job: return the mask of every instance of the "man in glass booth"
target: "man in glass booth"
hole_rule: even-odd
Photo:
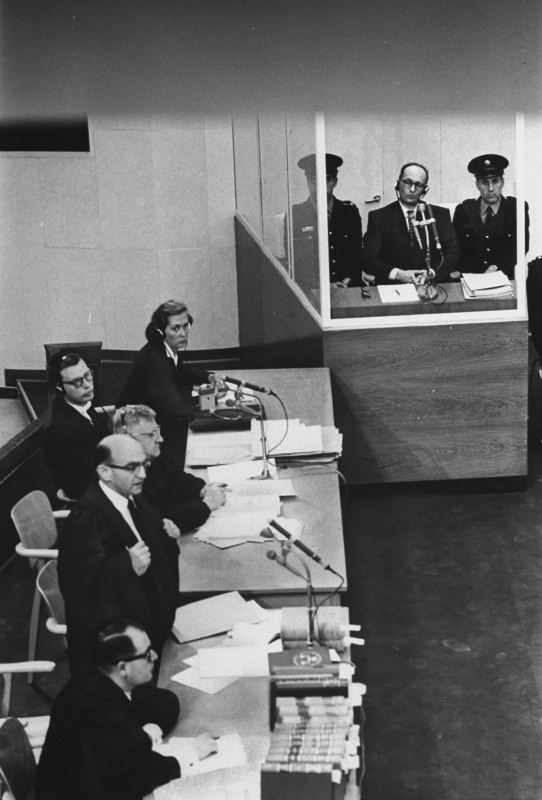
[[[363,242],[362,264],[364,272],[375,279],[377,284],[402,283],[422,284],[426,279],[428,262],[437,279],[445,282],[456,268],[459,253],[459,249],[448,208],[423,203],[423,199],[429,188],[429,173],[425,166],[416,162],[408,162],[401,167],[395,186],[397,201],[369,213],[366,232]]]
[[[361,219],[357,206],[351,202],[338,199],[333,193],[338,181],[338,169],[343,163],[343,158],[328,152],[326,156],[326,180],[329,268],[329,279],[332,286],[344,288],[351,286],[359,286],[361,278],[361,255],[362,233]],[[309,197],[302,203],[292,205],[292,228],[294,259],[294,272],[297,283],[306,291],[318,287],[318,234],[316,184],[316,154],[310,154],[300,159],[297,164],[304,171],[309,191]]]
[[[480,273],[500,270],[513,280],[517,256],[516,221],[517,213],[515,197],[503,195],[504,183],[504,171],[509,164],[509,160],[499,154],[484,154],[470,160],[467,171],[474,175],[475,184],[479,194],[478,198],[465,200],[457,206],[453,220],[461,251],[459,266],[461,272],[468,272]],[[525,203],[525,253],[529,247],[529,224],[528,207]]]

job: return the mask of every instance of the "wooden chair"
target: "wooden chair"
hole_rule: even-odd
[[[65,510],[53,512],[49,500],[44,492],[35,489],[24,497],[12,509],[11,516],[20,539],[15,549],[18,554],[30,559],[31,564],[39,569],[43,566],[46,560],[57,559],[58,551],[55,547],[57,536],[56,520],[68,517],[69,511]],[[41,603],[41,594],[36,586],[33,600],[30,621],[28,649],[28,661],[35,660],[39,627],[39,618]],[[33,673],[29,671],[28,680],[29,684],[33,682]]]
[[[39,571],[37,576],[36,583],[37,588],[46,604],[50,615],[46,622],[46,626],[49,631],[55,634],[65,637],[67,628],[66,623],[64,602],[58,585],[57,563],[54,559],[44,565]]]
[[[0,703],[0,717],[8,716],[10,710],[11,698],[12,678],[13,674],[17,674],[25,672],[38,672],[42,673],[47,672],[51,672],[56,666],[54,662],[45,660],[43,661],[28,661],[9,663],[0,663],[0,674],[3,678],[4,686]]]

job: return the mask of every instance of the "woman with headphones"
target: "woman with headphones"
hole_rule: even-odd
[[[130,404],[145,404],[156,412],[163,439],[162,451],[164,458],[170,458],[184,469],[188,428],[194,406],[192,391],[193,386],[209,381],[208,373],[195,370],[183,362],[183,354],[187,347],[189,334],[193,322],[193,318],[184,302],[172,299],[161,304],[153,313],[145,332],[147,343],[140,351],[136,358],[124,387],[117,401],[117,408]]]

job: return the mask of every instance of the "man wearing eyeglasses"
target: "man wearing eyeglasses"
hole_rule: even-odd
[[[184,471],[176,462],[161,453],[161,447],[163,440],[160,427],[157,423],[155,412],[145,404],[128,405],[116,410],[113,420],[113,425],[115,433],[126,433],[141,444],[149,462],[143,487],[143,493],[151,503],[180,528],[181,533],[187,533],[202,525],[208,518],[212,511],[225,504],[226,498],[224,486],[205,483],[202,479]]]
[[[60,533],[58,564],[59,585],[66,607],[68,654],[73,675],[88,666],[93,631],[102,619],[112,615],[129,616],[139,620],[151,637],[155,649],[159,653],[172,627],[178,596],[178,585],[175,566],[172,561],[167,525],[156,509],[141,496],[147,461],[141,444],[127,435],[115,434],[102,439],[96,451],[96,468],[98,483],[92,482],[75,506]]]
[[[52,709],[50,722],[36,774],[36,800],[141,800],[159,786],[197,770],[197,761],[217,751],[216,742],[208,733],[195,738],[194,752],[182,759],[161,754],[153,749],[174,726],[179,716],[179,701],[173,692],[149,685],[157,655],[144,628],[135,620],[122,618],[103,621],[93,639],[93,666],[86,674],[71,679],[57,698]]]
[[[428,190],[429,176],[427,168],[416,162],[409,162],[402,166],[395,187],[397,201],[369,213],[366,233],[363,241],[362,262],[364,272],[375,277],[377,284],[388,284],[394,282],[420,284],[425,281],[427,273],[427,255],[437,280],[447,280],[456,267],[459,253],[458,245],[448,210],[431,204],[431,217],[420,204]],[[425,224],[425,220],[434,219],[434,223]]]
[[[44,432],[43,448],[45,458],[51,470],[55,488],[60,489],[70,498],[78,499],[86,489],[94,473],[94,453],[98,442],[111,432],[111,423],[107,414],[98,412],[92,405],[94,397],[94,386],[92,372],[78,353],[65,354],[57,353],[52,358],[49,367],[49,379],[56,393],[51,410],[50,421]]]

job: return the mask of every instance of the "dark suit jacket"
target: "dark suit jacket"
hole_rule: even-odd
[[[50,422],[44,433],[43,449],[46,460],[51,470],[56,488],[61,488],[71,498],[78,499],[86,489],[94,474],[94,455],[98,442],[111,433],[111,423],[106,413],[97,413],[93,408],[88,411],[94,423],[86,420],[80,413],[58,396],[53,401]]]
[[[136,687],[131,699],[108,677],[96,671],[71,679],[55,701],[48,730],[36,774],[36,800],[139,800],[156,788],[180,776],[180,768],[176,758],[163,756],[152,751],[150,738],[142,729],[142,725],[152,722],[158,724],[166,734],[175,724],[179,711],[179,702],[173,692],[149,686]]]
[[[480,214],[481,199],[468,199],[459,204],[455,210],[453,222],[461,250],[459,266],[460,271],[478,273],[485,272],[488,267],[493,264],[503,271],[510,279],[514,279],[514,269],[517,262],[517,241],[516,230],[517,210],[516,197],[502,197],[498,213],[485,225]],[[525,253],[529,247],[529,222],[528,205],[525,203]]]
[[[208,381],[207,373],[195,370],[183,363],[179,355],[177,369],[172,359],[167,356],[162,340],[149,342],[139,351],[126,382],[115,405],[119,407],[129,404],[146,404],[156,412],[164,441],[162,447],[163,454],[173,459],[184,469],[188,428],[194,404],[191,394],[192,386]]]
[[[177,601],[178,589],[174,579],[176,564],[172,560],[172,541],[163,530],[161,516],[143,497],[136,498],[140,513],[134,523],[151,552],[151,565],[141,577],[135,574],[127,548],[137,543],[137,539],[133,531],[97,484],[93,482],[73,509],[60,533],[58,565],[59,584],[66,606],[68,653],[73,674],[82,671],[90,661],[90,649],[94,630],[106,618],[113,616],[136,618],[147,631],[155,648],[159,653],[172,625]]]
[[[361,271],[362,224],[357,206],[349,201],[342,201],[335,197],[331,214],[328,218],[328,245],[330,282],[336,282],[350,277],[351,285],[360,286]],[[294,264],[296,281],[304,288],[318,286],[318,251],[317,214],[309,198],[305,202],[292,206],[292,227],[294,250]]]
[[[203,480],[185,472],[175,462],[170,459],[161,456],[153,460],[147,472],[143,487],[143,495],[167,518],[173,520],[183,533],[188,533],[203,524],[208,518],[210,514],[210,508],[201,500],[200,493],[205,484]]]
[[[410,244],[408,230],[400,204],[396,201],[382,208],[369,213],[367,229],[363,242],[362,265],[365,272],[375,276],[378,284],[390,283],[389,274],[393,268],[408,269],[425,269],[425,233],[419,229],[422,245],[422,250],[416,243],[413,248]],[[429,226],[431,263],[432,268],[436,270],[436,280],[447,281],[451,272],[456,269],[459,252],[459,248],[448,210],[435,205],[431,207],[442,249],[438,251],[431,226]],[[440,266],[442,254],[443,260]]]

